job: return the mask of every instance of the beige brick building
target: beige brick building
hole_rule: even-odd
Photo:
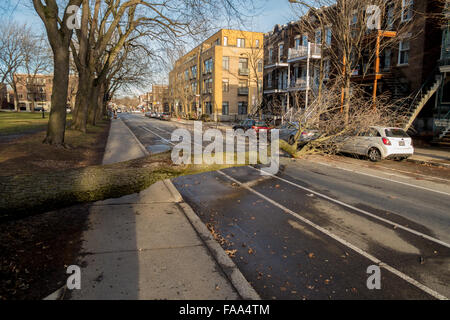
[[[233,121],[248,117],[261,101],[262,97],[263,62],[263,33],[234,30],[222,29],[178,60],[169,75],[169,102],[172,112],[180,116],[196,118],[206,113],[214,121]]]

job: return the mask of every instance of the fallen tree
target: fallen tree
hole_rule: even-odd
[[[4,192],[0,200],[0,221],[11,220],[33,215],[61,208],[80,203],[97,201],[111,198],[115,198],[139,192],[160,180],[169,179],[179,176],[217,170],[228,167],[233,165],[176,165],[172,163],[170,152],[160,154],[110,165],[102,165],[79,168],[49,173],[43,173],[0,177],[0,189]],[[35,184],[39,180],[39,187]]]

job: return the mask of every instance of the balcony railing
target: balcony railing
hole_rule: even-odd
[[[304,59],[308,58],[308,51],[309,53],[309,58],[316,58],[320,59],[321,57],[321,46],[317,44],[311,43],[309,43],[309,47],[307,46],[301,46],[296,49],[297,48],[289,48],[288,55],[288,60],[300,59]]]
[[[244,76],[248,76],[249,74],[249,69],[247,68],[239,68],[239,72],[238,70],[239,75]]]
[[[240,87],[242,88],[238,88],[238,95],[248,95],[249,93],[249,88],[247,87]]]
[[[308,88],[308,84],[307,77],[296,78],[298,79],[291,81],[290,89],[306,90]],[[313,80],[314,81],[313,77],[309,77],[309,86],[310,88],[313,84]]]

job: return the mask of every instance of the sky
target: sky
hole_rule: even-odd
[[[271,31],[276,24],[284,24],[294,19],[294,14],[293,14],[288,0],[255,0],[255,5],[262,10],[257,11],[262,13],[255,17],[251,23],[251,31],[266,32]],[[26,22],[34,26],[38,26],[44,28],[41,21],[30,4],[32,2],[28,0],[12,0],[12,6],[17,8],[11,16],[22,22]],[[13,5],[18,2],[21,3],[17,7]]]
[[[285,24],[295,19],[290,5],[288,0],[254,0],[254,4],[258,9],[256,15],[246,23],[245,29],[249,31],[268,32],[272,30],[276,24]],[[15,9],[13,13],[9,14],[10,17],[18,21],[32,26],[35,30],[38,28],[44,32],[44,27],[42,22],[34,10],[30,0],[9,0],[11,3],[10,7]],[[167,80],[165,75],[161,75],[157,78]],[[139,94],[142,90],[136,90],[135,94]],[[192,44],[192,48],[196,45]]]

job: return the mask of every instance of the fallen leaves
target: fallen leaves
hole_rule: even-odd
[[[231,258],[234,258],[236,254],[237,250],[235,249],[233,250],[225,250],[226,254]]]

